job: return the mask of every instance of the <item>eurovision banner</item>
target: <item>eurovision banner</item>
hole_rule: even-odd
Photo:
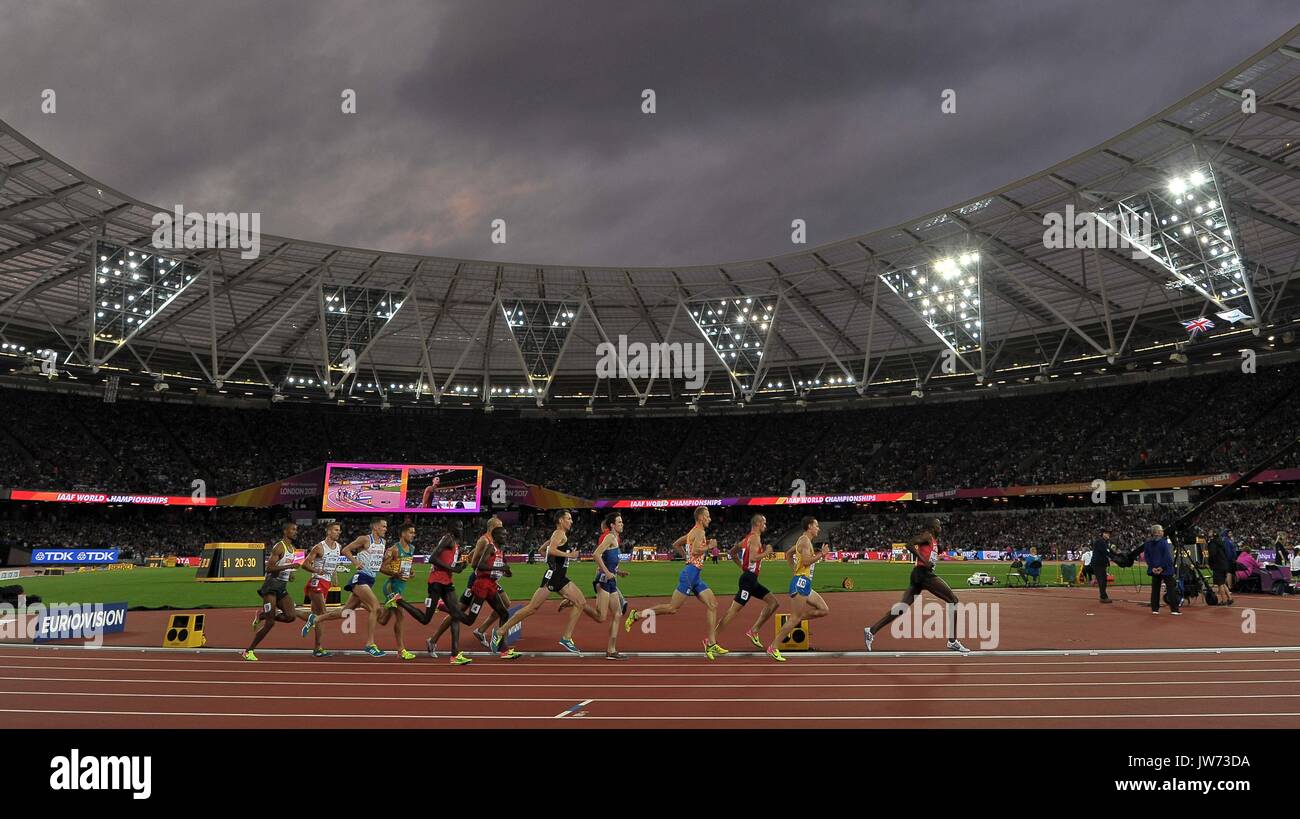
[[[293,501],[309,498],[317,498],[321,496],[324,483],[325,468],[321,466],[283,479],[219,498],[218,504],[222,506],[267,507],[286,505]]]

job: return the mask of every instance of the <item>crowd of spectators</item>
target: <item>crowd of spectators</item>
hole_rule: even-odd
[[[779,547],[796,536],[802,517],[811,514],[822,520],[822,537],[835,551],[883,550],[916,534],[925,518],[936,516],[943,522],[942,546],[959,551],[1023,552],[1033,548],[1047,560],[1080,554],[1103,530],[1112,532],[1112,541],[1121,549],[1141,544],[1150,525],[1186,510],[1185,506],[1153,508],[1088,506],[1074,508],[959,512],[910,511],[855,514],[852,507],[820,507],[716,508],[708,531],[723,552],[740,541],[757,511],[769,521],[765,541]],[[197,555],[208,542],[274,542],[281,523],[291,515],[303,521],[298,544],[314,544],[324,536],[324,519],[314,512],[238,508],[188,509],[59,507],[40,505],[0,519],[0,544],[24,549],[69,547],[115,548],[138,555]],[[1228,528],[1236,544],[1269,549],[1282,531],[1290,542],[1300,541],[1300,499],[1227,501],[1212,507],[1195,522],[1206,539]],[[625,511],[622,549],[648,545],[663,553],[692,525],[691,509]],[[549,513],[525,512],[508,520],[506,550],[521,553],[543,548],[553,528]],[[417,544],[431,544],[452,520],[462,524],[468,542],[486,529],[487,516],[416,516]],[[606,511],[575,510],[569,543],[583,552],[593,551]],[[369,516],[350,516],[343,521],[345,538],[361,534],[367,529]]]
[[[1287,440],[1300,423],[1300,365],[1286,365],[1248,374],[1234,371],[1094,389],[876,407],[835,411],[751,412],[702,417],[538,418],[435,408],[385,412],[376,408],[273,405],[266,408],[220,407],[173,400],[163,403],[129,399],[110,405],[89,396],[0,388],[0,442],[14,452],[0,463],[0,486],[35,489],[81,489],[187,495],[197,477],[211,494],[229,494],[334,461],[480,463],[505,474],[584,497],[635,496],[675,497],[786,494],[793,480],[802,479],[810,492],[830,493],[1079,482],[1130,475],[1243,469]],[[1295,453],[1278,467],[1300,464]]]

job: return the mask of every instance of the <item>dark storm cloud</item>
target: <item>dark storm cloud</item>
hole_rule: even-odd
[[[1276,38],[1296,21],[1291,2],[1195,0],[1176,4],[1008,2],[881,3],[295,2],[22,2],[0,1],[0,117],[103,182],[163,207],[261,211],[265,230],[303,238],[394,250],[514,261],[628,265],[709,263],[789,251],[790,220],[807,219],[812,244],[885,226],[974,196],[1055,163],[1148,117]],[[359,114],[345,117],[338,109],[342,88],[357,89]],[[507,219],[509,244],[489,244],[489,221]],[[40,114],[40,92],[58,92],[58,114]],[[639,112],[643,88],[657,91],[658,114]],[[940,114],[940,92],[957,91],[957,115]]]

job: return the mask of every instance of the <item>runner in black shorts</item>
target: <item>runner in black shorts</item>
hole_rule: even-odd
[[[750,599],[763,600],[764,608],[746,635],[754,645],[760,649],[764,647],[759,636],[760,629],[773,615],[779,607],[779,599],[758,581],[762,561],[772,554],[772,547],[763,545],[762,536],[766,529],[766,517],[756,513],[751,519],[751,530],[740,543],[730,549],[728,555],[741,569],[739,588],[728,611],[718,626],[719,633],[738,615]]]
[[[493,532],[504,533],[503,522],[494,514],[488,522],[486,531],[478,540],[467,562],[471,568],[477,565],[484,549],[491,545]],[[460,610],[468,612],[474,601],[473,589],[476,579],[475,573],[471,573],[467,581],[465,589],[458,599]],[[488,639],[484,631],[495,620],[500,621],[495,610],[490,612],[485,625],[472,631],[473,636],[486,648],[490,647]],[[432,655],[432,647],[448,629],[458,624],[449,616],[443,620],[434,634],[427,642]],[[510,605],[510,599],[505,591],[501,590],[498,595],[507,610]]]
[[[567,510],[561,510],[555,514],[555,529],[547,544],[547,569],[543,576],[541,584],[528,603],[494,631],[491,643],[491,650],[498,653],[505,636],[513,626],[529,617],[540,609],[552,591],[560,593],[573,602],[574,607],[560,643],[570,653],[581,653],[571,639],[576,620],[584,613],[596,621],[600,621],[599,613],[588,603],[580,588],[567,577],[568,560],[578,558],[578,550],[564,550],[572,523],[572,514]],[[513,649],[509,653],[510,657],[519,656]]]
[[[916,563],[909,580],[909,585],[900,602],[891,607],[890,611],[871,627],[864,629],[864,646],[870,651],[876,635],[894,620],[907,612],[918,595],[927,591],[947,604],[947,648],[964,654],[970,651],[956,639],[957,598],[950,588],[933,570],[934,562],[932,558],[937,546],[941,527],[939,520],[932,518],[927,521],[920,533],[907,544],[907,548],[914,556]]]
[[[265,579],[257,594],[263,599],[263,605],[251,623],[257,631],[251,643],[242,656],[245,660],[257,661],[254,650],[271,630],[276,622],[292,623],[298,619],[295,604],[287,589],[287,585],[297,565],[293,561],[295,553],[293,542],[297,535],[298,527],[296,523],[288,522],[283,526],[281,539],[268,552],[264,560]]]

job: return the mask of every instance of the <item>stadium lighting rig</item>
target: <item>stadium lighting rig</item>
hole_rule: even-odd
[[[90,276],[91,319],[93,323],[92,345],[97,342],[113,345],[110,352],[99,358],[91,357],[94,364],[102,364],[175,301],[188,287],[200,278],[202,270],[190,262],[160,256],[150,249],[122,246],[100,241],[95,245]]]
[[[499,305],[517,351],[521,369],[528,383],[527,387],[492,389],[493,394],[512,397],[529,396],[535,397],[539,406],[543,404],[558,363],[568,343],[573,328],[583,309],[582,303],[571,300],[504,299],[499,301]]]
[[[1258,313],[1250,276],[1238,247],[1229,209],[1211,163],[1202,163],[1170,177],[1162,183],[1125,197],[1101,211],[1101,216],[1125,242],[1143,257],[1152,260],[1168,274],[1167,287],[1192,291],[1216,305],[1229,322],[1245,321],[1248,326],[1256,326]]]
[[[338,384],[355,374],[358,362],[373,342],[401,309],[407,297],[405,293],[385,288],[371,288],[352,286],[322,286],[320,313],[328,370],[343,372]],[[332,398],[336,385],[331,375],[322,384]]]
[[[696,327],[719,359],[726,367],[732,379],[747,398],[758,391],[767,368],[764,360],[769,340],[774,334],[779,299],[774,295],[751,295],[722,298],[692,300],[685,304]]]
[[[882,274],[880,279],[928,328],[937,338],[977,375],[983,377],[983,330],[981,256],[977,251],[967,251],[924,264],[892,269]],[[980,356],[980,366],[975,366],[968,357]]]

